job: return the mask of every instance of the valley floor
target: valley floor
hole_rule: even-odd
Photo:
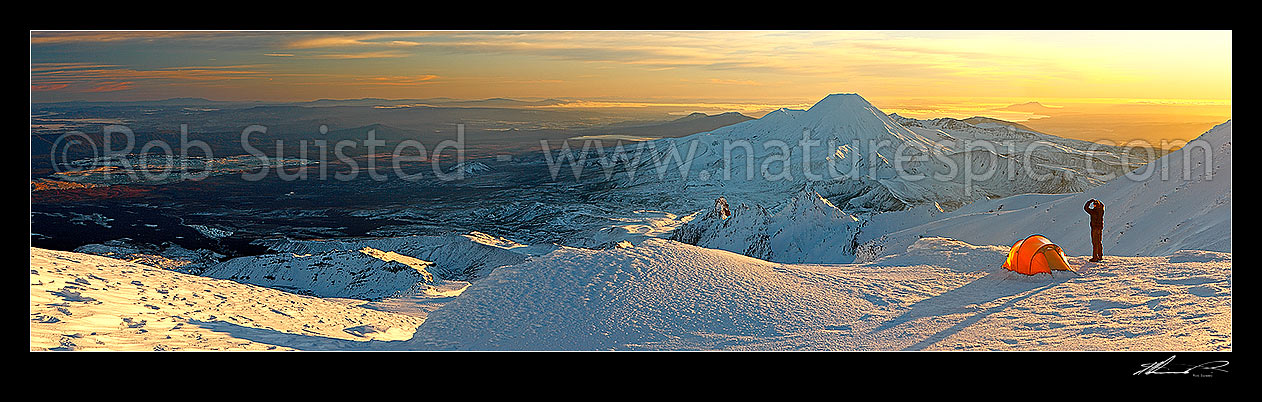
[[[462,290],[371,303],[301,296],[261,287],[168,271],[98,256],[31,248],[31,350],[287,350],[1022,350],[1156,350],[1231,351],[1231,253],[1184,251],[1161,257],[1109,257],[1094,264],[1079,256],[1068,260],[1079,272],[1027,277],[1001,269],[1007,248],[973,245],[945,238],[925,238],[900,253],[862,264],[782,264],[666,240],[650,239],[633,246],[601,250],[565,248],[499,269]]]

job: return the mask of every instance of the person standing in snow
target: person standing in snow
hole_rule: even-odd
[[[1088,261],[1095,262],[1101,261],[1103,256],[1102,245],[1102,239],[1104,207],[1103,203],[1096,199],[1091,199],[1084,205],[1084,209],[1090,216],[1091,233],[1093,248],[1092,258]]]

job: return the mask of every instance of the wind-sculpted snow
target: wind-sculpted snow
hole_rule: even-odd
[[[848,213],[902,210],[915,205],[935,203],[949,210],[975,201],[1031,192],[1058,193],[1083,191],[1151,160],[1157,155],[1015,129],[977,126],[961,121],[922,121],[887,115],[856,94],[833,94],[806,110],[779,109],[761,118],[686,137],[652,141],[636,149],[643,153],[609,160],[629,160],[614,176],[614,197],[649,197],[653,194],[676,194],[665,206],[696,211],[722,196],[734,204],[744,203],[772,208],[787,195],[812,189]]]
[[[1231,252],[1231,157],[1231,122],[1227,121],[1203,134],[1184,147],[1105,184],[1080,193],[1059,195],[1029,194],[978,202],[926,223],[865,240],[863,248],[880,248],[887,253],[897,253],[923,236],[948,236],[975,244],[1009,245],[1031,234],[1042,234],[1058,244],[1070,255],[1090,255],[1089,217],[1082,209],[1087,200],[1099,198],[1105,205],[1103,244],[1106,255],[1157,256],[1187,249]],[[883,217],[880,213],[871,218],[873,225],[879,225]]]
[[[1107,257],[1106,263],[1089,263],[1084,256],[1068,258],[1078,273],[1026,276],[999,268],[1006,256],[1006,247],[978,246],[946,238],[923,238],[907,250],[870,263],[830,265],[777,264],[725,251],[702,248],[653,238],[634,246],[601,250],[568,248],[497,270],[434,313],[419,328],[407,348],[449,350],[1151,350],[1231,350],[1230,253],[1178,253],[1168,257]]]

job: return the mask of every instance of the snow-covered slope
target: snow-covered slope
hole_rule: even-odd
[[[267,288],[187,274],[95,255],[31,248],[30,253],[30,350],[285,350],[298,349],[333,350],[381,347],[411,338],[423,318],[363,308],[350,303],[298,295]]]
[[[426,286],[435,282],[435,277],[426,269],[434,263],[401,254],[365,247],[358,250],[337,250],[314,254],[302,254],[284,253],[239,257],[208,267],[201,275],[213,278],[225,279],[321,297],[333,297],[372,300],[393,296],[418,286]]]
[[[463,235],[429,236],[422,235],[377,238],[314,240],[294,240],[286,239],[264,240],[254,242],[280,253],[305,254],[327,253],[334,251],[353,251],[367,247],[379,250],[388,251],[430,262],[426,270],[440,279],[466,281],[478,279],[500,266],[518,263],[525,259],[529,253],[536,252],[537,247],[531,247],[478,232]]]
[[[717,208],[699,214],[698,218],[677,229],[671,239],[701,246],[722,249],[777,262],[841,262],[864,261],[888,252],[898,252],[924,236],[947,236],[977,244],[1008,245],[1031,234],[1042,233],[1063,246],[1068,253],[1090,253],[1087,215],[1080,210],[1087,199],[1098,198],[1106,204],[1105,248],[1115,255],[1164,255],[1184,248],[1230,252],[1230,190],[1231,174],[1230,125],[1228,121],[1182,149],[1129,172],[1110,172],[1115,178],[1102,186],[1093,185],[1085,192],[1054,194],[1033,192],[991,200],[981,200],[948,213],[938,203],[926,203],[900,211],[848,214],[842,222],[813,214],[789,213],[796,200],[812,198],[810,189],[781,204],[789,206],[773,216],[761,205],[738,204],[730,214],[737,219],[723,219]],[[1090,155],[1093,161],[1074,168],[1072,162],[1085,159],[1069,156],[1082,141],[1063,139],[1025,130],[1008,130],[1005,125],[983,129],[955,119],[915,120],[892,116],[919,129],[935,126],[938,133],[968,140],[1013,138],[1042,141],[1030,159],[1055,160],[1067,169],[1091,170],[1101,166],[1127,166],[1128,161],[1143,160],[1107,152],[1081,151],[1081,155]],[[772,251],[767,245],[770,234],[801,232],[811,235],[787,237]],[[1215,165],[1206,175],[1206,162]],[[1084,175],[1094,180],[1108,177]],[[1058,188],[1072,191],[1077,185]]]
[[[805,110],[780,109],[757,119],[690,136],[650,142],[647,155],[629,159],[628,170],[616,174],[614,197],[651,197],[656,194],[672,194],[663,207],[695,210],[704,208],[721,196],[734,204],[746,203],[771,208],[800,192],[813,190],[846,212],[902,210],[910,206],[936,203],[949,210],[976,200],[1033,192],[1057,193],[1082,190],[1100,184],[1102,179],[1083,170],[1088,160],[1104,177],[1126,171],[1148,161],[1119,158],[1124,149],[1071,141],[1041,142],[1054,137],[1021,131],[975,127],[958,120],[960,127],[937,127],[920,121],[888,116],[857,94],[832,94]],[[1025,158],[1026,149],[1037,148],[1036,156]],[[917,123],[914,130],[899,122]]]
[[[1108,264],[1088,264],[1083,257],[1070,257],[1070,263],[1082,273],[1025,277],[999,268],[1008,251],[1004,247],[976,246],[948,239],[926,238],[901,253],[860,265],[797,265],[772,263],[728,252],[650,238],[634,247],[594,250],[564,248],[522,264],[500,268],[427,318],[407,347],[421,349],[490,350],[690,350],[1231,350],[1231,254],[1208,252],[1182,252],[1160,257],[1109,257]]]
[[[480,161],[466,161],[457,164],[449,168],[446,173],[450,175],[455,175],[459,178],[470,176],[493,171],[491,167]]]
[[[1005,247],[977,246],[945,238],[924,238],[902,252],[863,264],[817,265],[772,263],[728,252],[657,239],[605,250],[566,248],[494,271],[471,286],[372,302],[314,298],[241,283],[202,277],[86,254],[31,249],[31,350],[301,349],[306,350],[924,350],[1231,350],[1231,254],[1205,251],[1183,251],[1155,257],[1107,257],[1105,264],[1088,263],[1083,256],[1068,258],[1079,274],[1025,276],[1001,269]],[[406,309],[416,315],[391,313]]]
[[[780,262],[806,262],[829,263],[851,261],[857,244],[854,237],[859,231],[861,221],[837,208],[813,191],[808,191],[788,200],[778,212],[772,213],[761,207],[741,204],[731,208],[723,198],[717,200],[714,208],[676,229],[670,239],[704,247],[730,251],[765,260]]]
[[[225,256],[206,249],[190,250],[186,249],[176,244],[168,243],[158,246],[137,246],[122,240],[112,240],[99,244],[90,244],[75,248],[75,252],[104,256],[187,273],[198,274],[207,267],[216,264]]]
[[[996,153],[1024,164],[1028,163],[1035,175],[1052,174],[1052,178],[1031,181],[1037,186],[1028,189],[1030,193],[1064,193],[1085,191],[1142,166],[1160,156],[1158,149],[1141,147],[1117,147],[1045,134],[1019,124],[981,117],[975,117],[963,120],[944,118],[921,120],[902,117],[895,114],[890,117],[908,129],[936,142],[963,144],[973,143],[981,147],[988,143],[994,144]]]
[[[397,298],[419,293],[426,297],[435,292],[454,289],[462,290],[468,281],[479,279],[498,267],[522,262],[532,252],[541,252],[539,247],[532,247],[477,232],[462,235],[361,238],[314,240],[269,239],[254,242],[268,248],[275,253],[235,258],[208,266],[197,274],[210,277],[238,281],[307,295],[379,301],[384,298]]]
[[[1087,200],[1099,198],[1105,205],[1103,246],[1106,255],[1159,256],[1186,249],[1231,252],[1231,186],[1232,178],[1231,125],[1229,121],[1211,129],[1184,147],[1126,175],[1081,193],[1057,195],[1029,194],[979,202],[960,209],[931,222],[890,233],[869,232],[868,238],[860,238],[866,248],[879,249],[883,252],[897,252],[924,236],[947,236],[974,244],[1009,245],[1031,234],[1040,233],[1058,244],[1070,255],[1090,255],[1089,217],[1082,209]],[[871,218],[871,225],[880,227],[883,217],[879,214]]]

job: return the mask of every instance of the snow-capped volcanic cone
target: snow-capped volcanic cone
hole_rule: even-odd
[[[1093,169],[1123,173],[1143,162],[1116,157],[1124,149],[1081,142],[1056,143],[1032,149],[1030,144],[1045,139],[1038,136],[1011,136],[1007,130],[997,130],[1002,135],[988,136],[984,130],[965,139],[936,128],[910,129],[857,94],[832,94],[807,110],[779,109],[757,119],[686,137],[653,141],[645,146],[647,153],[616,174],[615,187],[624,191],[618,195],[661,198],[666,206],[694,210],[707,207],[721,196],[734,204],[747,203],[772,208],[802,191],[813,190],[846,212],[902,210],[915,205],[936,203],[949,210],[977,200],[1034,192],[1080,191],[1104,182],[1084,173],[1080,159],[1091,159]],[[1036,151],[1039,157],[1024,157],[1028,150]]]

